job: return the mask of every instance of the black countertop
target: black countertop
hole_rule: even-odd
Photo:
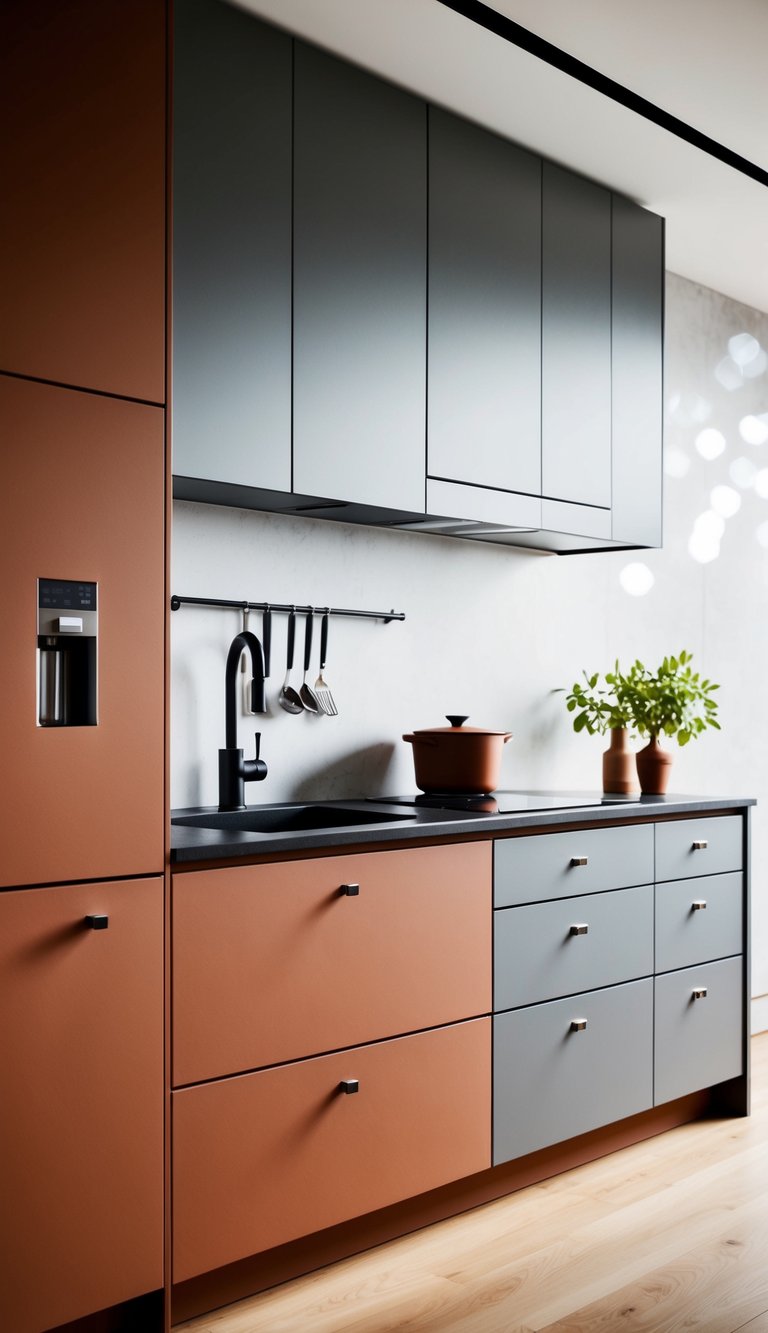
[[[757,803],[751,798],[720,798],[680,795],[620,797],[605,797],[600,793],[549,793],[520,792],[497,795],[516,796],[535,805],[537,798],[546,799],[548,808],[518,810],[501,814],[472,813],[442,809],[414,808],[388,803],[385,798],[300,803],[320,810],[349,811],[358,820],[362,812],[395,816],[386,823],[357,823],[324,829],[308,829],[263,833],[184,826],[171,823],[171,862],[176,865],[239,859],[251,859],[277,854],[311,851],[321,854],[342,847],[350,851],[368,845],[408,843],[471,835],[482,839],[513,830],[592,825],[668,816],[701,815],[711,812],[743,809]],[[216,813],[217,806],[173,810],[171,819]],[[254,805],[252,809],[277,812],[288,803]],[[564,801],[562,808],[556,804],[559,795]],[[573,805],[576,799],[583,800],[584,805]]]

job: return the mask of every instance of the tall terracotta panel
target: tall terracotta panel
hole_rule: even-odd
[[[147,874],[163,869],[164,510],[163,413],[161,409],[0,376],[0,437],[4,443],[0,495],[0,567],[3,571],[3,656],[0,680],[0,725],[5,758],[0,773],[0,885],[12,885]],[[38,726],[37,612],[39,579],[94,582],[98,593],[98,633],[96,725]]]
[[[0,179],[5,184],[0,199],[0,370],[157,402],[164,401],[165,183],[165,4],[163,0],[5,0],[0,7],[0,48],[3,52],[3,75],[0,81]]]
[[[162,1008],[163,886],[160,877],[141,880],[13,891],[0,893],[0,1189],[0,1327],[10,1333],[34,1333],[159,1288],[163,1279],[163,1012]],[[101,918],[101,929],[90,926],[87,917]]]

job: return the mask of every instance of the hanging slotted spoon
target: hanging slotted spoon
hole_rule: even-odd
[[[320,661],[320,672],[315,682],[313,691],[319,705],[323,712],[330,716],[338,715],[338,710],[331,691],[324,679],[322,674],[325,667],[327,654],[328,628],[330,611],[327,607],[322,617],[321,632]]]
[[[288,684],[293,665],[295,638],[295,626],[296,618],[294,608],[289,613],[287,636],[287,653],[286,657],[287,665],[285,678],[278,697],[278,703],[285,711],[291,714],[300,714],[303,710],[303,705],[297,690]]]

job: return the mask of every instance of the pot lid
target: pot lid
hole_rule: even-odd
[[[494,736],[498,735],[507,736],[511,734],[503,730],[477,727],[469,727],[462,725],[468,720],[467,716],[457,715],[446,715],[449,726],[418,729],[414,729],[414,734],[419,735],[446,734],[469,734]]]

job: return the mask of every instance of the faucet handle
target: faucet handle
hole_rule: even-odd
[[[267,763],[260,758],[261,732],[255,732],[255,760],[245,760],[242,766],[242,774],[245,781],[260,781],[266,778],[268,771]]]

